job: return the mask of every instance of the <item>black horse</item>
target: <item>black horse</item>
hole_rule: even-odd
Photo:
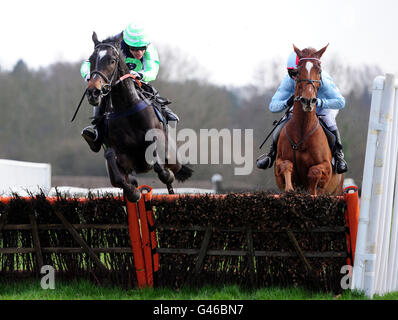
[[[134,173],[143,173],[154,169],[160,179],[167,187],[170,193],[174,193],[171,185],[175,178],[179,181],[184,181],[192,175],[193,170],[187,166],[179,163],[175,143],[168,140],[167,126],[159,120],[150,101],[141,98],[134,85],[138,80],[131,76],[120,49],[122,35],[107,39],[100,42],[94,32],[92,38],[94,45],[94,53],[90,56],[91,74],[87,89],[87,95],[89,103],[94,106],[100,105],[104,110],[102,119],[98,122],[103,126],[104,138],[105,157],[111,184],[115,187],[122,188],[128,200],[134,202],[140,200],[141,192],[137,189],[138,183]],[[156,129],[157,134],[153,141],[146,141],[145,136],[150,129]],[[148,161],[148,154],[147,150],[151,150],[152,160]],[[172,157],[175,161],[167,161]]]

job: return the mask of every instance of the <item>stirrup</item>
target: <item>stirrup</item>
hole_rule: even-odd
[[[178,116],[172,111],[169,108],[161,106],[163,107],[161,109],[163,114],[164,114],[167,121],[167,122],[172,121],[176,121],[178,122],[180,120]]]
[[[272,154],[268,154],[263,158],[262,159],[258,158],[256,162],[256,164],[257,168],[261,169],[265,169],[264,170],[272,167],[275,160],[275,157],[272,156]]]
[[[98,135],[98,130],[93,126],[88,126],[82,130],[81,135],[87,136],[89,138],[93,141],[96,141],[98,139],[99,133]]]
[[[159,97],[161,96],[156,96],[155,98],[156,102],[160,104],[161,106],[165,106],[166,105],[171,104],[171,100],[170,102],[167,98]]]
[[[83,129],[81,133],[82,136],[88,144],[90,148],[92,151],[98,153],[101,148],[102,143],[101,142],[98,138],[99,137],[98,130],[92,127],[87,127]]]

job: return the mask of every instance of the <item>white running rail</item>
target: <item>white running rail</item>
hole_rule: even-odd
[[[51,165],[46,163],[37,163],[4,159],[0,159],[0,195],[4,196],[8,196],[13,193],[17,193],[21,196],[28,196],[29,192],[33,194],[40,193],[41,189],[45,194],[51,189]]]
[[[366,152],[362,185],[360,215],[359,219],[352,287],[365,293],[369,297],[373,297],[375,293],[381,295],[398,290],[398,182],[397,165],[398,143],[398,82],[391,73],[384,76],[379,76],[374,79],[368,130]]]

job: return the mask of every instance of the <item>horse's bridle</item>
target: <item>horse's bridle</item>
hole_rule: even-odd
[[[113,86],[119,82],[113,83],[119,64],[119,52],[117,48],[113,45],[109,43],[100,43],[95,46],[94,50],[96,50],[101,46],[106,46],[111,48],[115,51],[116,55],[116,62],[115,67],[109,79],[105,74],[98,70],[95,70],[90,73],[90,78],[91,78],[96,74],[97,74],[102,78],[101,83],[102,87],[101,88],[101,97],[105,96],[109,94]],[[102,80],[104,80],[105,84],[102,83]]]
[[[315,83],[317,83],[321,84],[322,82],[322,80],[304,79],[300,79],[296,78],[295,80],[296,84],[300,82],[306,82],[306,84],[305,86],[310,84],[311,85],[312,85],[316,93],[319,88],[317,89],[315,85]],[[299,96],[298,96],[296,97],[295,97],[294,101],[300,101],[307,104],[310,102],[309,100],[303,97]],[[315,60],[319,62],[321,61],[317,58],[301,58],[298,63],[303,60]]]
[[[124,75],[115,81],[114,80],[116,73],[117,68],[118,70],[120,60],[119,51],[115,46],[109,43],[98,43],[93,50],[95,50],[100,46],[107,46],[113,49],[116,53],[116,64],[114,69],[111,75],[110,79],[103,73],[99,70],[95,70],[90,73],[90,78],[97,74],[101,77],[101,92],[100,96],[101,98],[108,95],[111,91],[112,87],[125,80],[131,78],[136,82],[139,87],[143,84],[133,75],[129,73]],[[88,88],[86,88],[80,101],[71,120],[73,122],[88,91]],[[102,83],[102,80],[104,80],[105,84]],[[135,108],[133,111],[136,112]]]

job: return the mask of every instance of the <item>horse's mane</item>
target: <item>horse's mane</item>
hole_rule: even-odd
[[[111,36],[101,41],[103,43],[110,43],[117,44],[119,40],[120,34],[118,34],[114,36]]]

